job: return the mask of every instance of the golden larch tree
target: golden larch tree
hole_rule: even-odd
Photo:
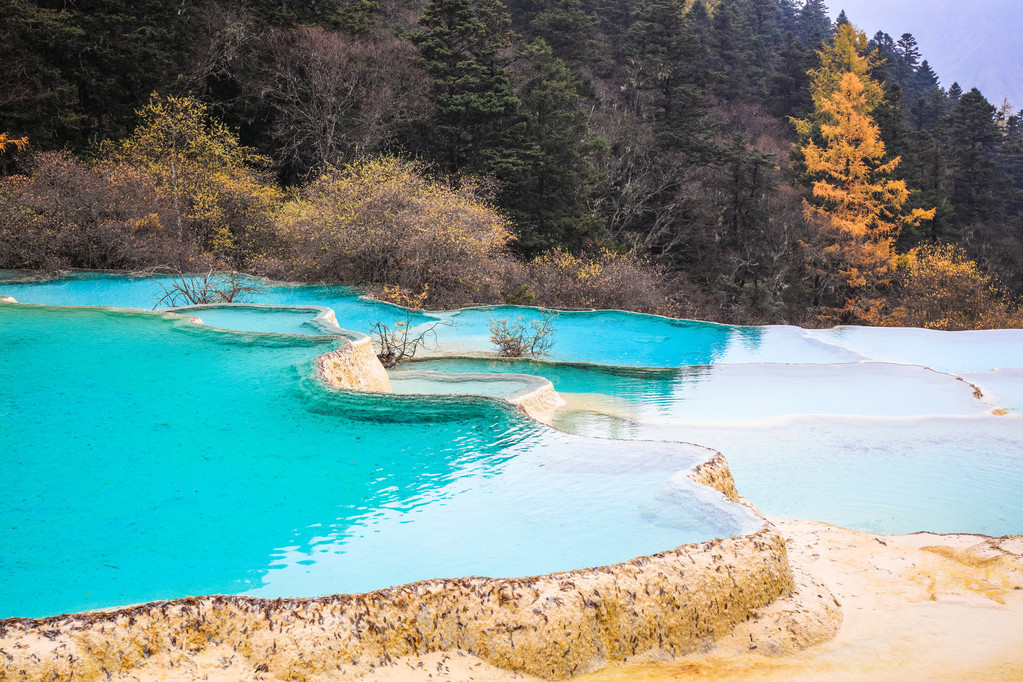
[[[914,210],[907,214],[902,209],[910,193],[904,181],[890,178],[901,160],[897,157],[889,160],[871,112],[881,100],[881,86],[869,76],[877,61],[876,53],[868,53],[865,36],[848,24],[840,26],[833,43],[819,51],[821,66],[810,72],[815,110],[811,118],[795,122],[805,141],[801,152],[812,187],[812,200],[804,203],[807,218],[819,228],[819,242],[808,246],[815,273],[816,303],[822,307],[826,318],[843,322],[878,322],[886,290],[891,286],[897,263],[893,245],[902,225],[933,217],[934,211]]]

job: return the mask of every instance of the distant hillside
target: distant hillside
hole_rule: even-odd
[[[844,9],[852,23],[864,30],[870,37],[879,29],[896,38],[909,31],[917,39],[921,52],[938,74],[945,88],[957,81],[965,91],[976,86],[997,107],[1006,97],[1016,110],[1023,108],[1023,55],[1019,48],[1019,28],[1023,20],[1023,4],[1017,0],[979,0],[969,3],[953,0],[834,0],[829,5],[833,17]]]

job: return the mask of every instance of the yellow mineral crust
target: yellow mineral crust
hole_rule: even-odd
[[[741,499],[739,495],[726,460],[721,453],[717,453],[705,462],[696,466],[689,472],[689,477],[696,482],[717,490],[732,502],[741,503]]]
[[[322,355],[317,358],[319,372],[326,382],[334,388],[359,391],[391,393],[390,381],[385,370],[375,354],[370,337],[364,336],[355,340],[348,340],[347,344],[339,349]]]
[[[679,657],[731,632],[736,625],[794,587],[783,540],[772,526],[750,535],[693,544],[616,565],[517,579],[465,578],[427,581],[362,594],[272,601],[245,597],[217,596],[151,603],[112,612],[84,613],[38,620],[10,619],[0,623],[0,678],[97,680],[124,674],[143,674],[150,665],[165,670],[201,655],[208,649],[230,653],[238,680],[265,674],[268,679],[310,680],[342,671],[367,673],[400,657],[457,649],[499,667],[545,678],[563,678],[641,654]]]

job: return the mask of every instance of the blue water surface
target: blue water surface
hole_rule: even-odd
[[[618,562],[684,543],[747,532],[758,524],[746,511],[678,474],[708,456],[703,449],[667,443],[624,444],[574,437],[534,423],[496,401],[417,399],[330,392],[312,378],[312,358],[337,346],[339,338],[223,332],[188,324],[184,317],[83,308],[0,304],[0,487],[6,496],[0,517],[0,617],[39,616],[197,594],[247,593],[278,597],[362,591],[429,578],[466,575],[519,576]]]
[[[47,306],[0,305],[0,482],[8,498],[0,514],[0,574],[16,578],[0,582],[0,616],[35,616],[194,594],[245,593],[271,597],[358,591],[426,578],[475,574],[515,576],[619,561],[691,541],[746,532],[757,524],[750,515],[678,473],[707,455],[695,442],[725,452],[741,492],[770,515],[813,518],[874,532],[972,532],[999,535],[1023,532],[1023,330],[943,333],[917,329],[736,327],[611,311],[560,313],[551,354],[542,362],[452,356],[491,353],[489,321],[539,319],[541,311],[511,306],[417,313],[410,319],[418,332],[434,327],[436,345],[408,368],[460,373],[532,374],[549,378],[566,402],[548,416],[557,431],[525,419],[494,400],[444,396],[373,396],[330,392],[313,379],[312,358],[342,342],[309,322],[316,311],[279,308],[194,311],[210,326],[279,334],[222,332],[189,324],[186,317],[49,306],[98,305],[151,309],[171,280],[88,273],[47,281],[24,281],[24,273],[2,273],[0,295]],[[252,281],[263,290],[251,300],[269,304],[330,307],[341,327],[361,332],[406,318],[401,308],[361,298],[353,288]],[[409,391],[452,392],[421,381],[404,384]],[[502,396],[504,392],[478,381],[471,392]]]

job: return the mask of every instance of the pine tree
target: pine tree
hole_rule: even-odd
[[[947,92],[946,98],[949,104],[953,106],[958,103],[963,94],[962,88],[957,82],[953,82]]]
[[[541,9],[530,22],[531,29],[550,46],[554,56],[572,65],[593,65],[599,61],[599,43],[596,38],[598,20],[584,9],[581,0],[549,0],[540,5]]]
[[[737,0],[722,0],[715,10],[712,19],[709,37],[710,61],[712,70],[722,75],[717,81],[715,90],[727,101],[750,100],[762,84],[761,69],[757,68],[754,58],[752,34],[752,28],[749,23],[749,7]]]
[[[681,0],[652,0],[647,9],[637,15],[630,33],[633,87],[641,94],[640,107],[642,116],[650,121],[662,144],[689,153],[700,155],[707,149],[707,128],[706,123],[707,103],[705,93],[708,75],[700,65],[706,50],[683,17]],[[701,11],[702,3],[698,0],[690,14]]]
[[[805,46],[815,49],[822,44],[827,42],[832,37],[833,27],[828,14],[828,8],[823,0],[806,0],[800,13],[797,28],[797,35]]]
[[[941,135],[944,140],[950,173],[948,193],[954,206],[954,225],[959,232],[976,222],[990,220],[999,215],[1002,204],[999,189],[997,155],[1002,136],[995,119],[996,110],[977,89],[973,88],[959,99],[941,126]]]
[[[920,53],[916,39],[909,33],[903,33],[897,43],[897,48],[896,53],[909,68],[915,70],[920,60]]]
[[[589,115],[580,106],[579,90],[582,85],[564,62],[554,56],[550,47],[542,41],[537,41],[524,48],[521,62],[525,64],[517,91],[528,119],[525,134],[530,150],[525,171],[510,180],[501,195],[501,202],[515,220],[518,236],[516,246],[520,252],[531,253],[555,247],[577,250],[596,241],[603,229],[601,221],[588,210],[587,201],[599,177],[591,158],[605,148],[603,140],[589,140]]]
[[[424,28],[410,37],[422,56],[423,67],[432,78],[431,96],[436,112],[424,145],[433,150],[445,170],[452,172],[467,170],[507,176],[522,172],[522,138],[526,126],[520,103],[513,91],[502,50],[509,44],[508,17],[503,5],[496,0],[432,0],[424,10],[419,24]]]
[[[813,103],[809,92],[810,78],[808,72],[814,62],[814,53],[803,46],[792,33],[787,33],[777,56],[777,64],[769,80],[768,109],[775,115],[782,117],[803,118],[809,115],[813,108]]]

